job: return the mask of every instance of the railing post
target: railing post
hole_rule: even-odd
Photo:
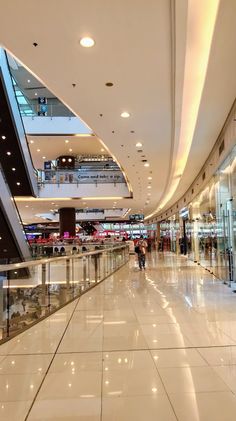
[[[70,284],[70,259],[66,259],[66,285],[68,290],[69,290]]]
[[[86,256],[83,256],[82,260],[83,268],[83,280],[85,284],[86,280],[86,274],[87,270],[86,272],[87,265],[87,261]]]
[[[72,259],[71,262],[71,280],[72,286],[73,296],[74,298],[74,291],[75,287],[74,282],[74,259]]]
[[[87,260],[87,276],[86,281],[90,282],[90,268],[91,260],[91,256],[89,255],[86,260]]]
[[[94,262],[95,278],[95,283],[97,283],[98,277],[98,255],[96,255],[98,254],[94,255]]]
[[[10,335],[10,284],[9,271],[7,271],[7,321],[6,332],[6,336],[9,337]]]
[[[46,264],[44,264],[46,263],[42,264],[42,272],[41,276],[42,288],[42,306],[45,307],[46,305]]]
[[[51,300],[50,289],[50,263],[49,261],[47,265],[48,269],[48,282],[47,286],[45,285],[47,291],[48,299],[48,309],[50,313]],[[46,282],[45,283],[46,285]]]

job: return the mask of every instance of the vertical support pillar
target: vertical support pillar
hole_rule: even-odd
[[[66,232],[69,237],[73,237],[75,236],[76,228],[76,213],[74,208],[63,208],[59,209],[59,218],[60,232],[60,236],[64,238]]]

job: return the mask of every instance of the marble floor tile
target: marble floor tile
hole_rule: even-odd
[[[0,375],[0,402],[23,401],[27,401],[31,400],[32,401],[40,385],[43,380],[43,374],[39,373],[15,374],[6,374]]]
[[[212,420],[217,421],[235,421],[236,407],[236,397],[230,392],[213,392],[209,393],[189,393],[169,394],[169,397],[172,404],[177,417],[179,421],[208,421]]]
[[[225,383],[234,394],[236,394],[236,365],[229,365],[227,366],[221,366],[213,367],[215,371],[219,376]]]
[[[128,323],[125,321],[105,322],[109,324],[104,323],[103,338],[103,351],[118,350],[146,349],[147,345],[143,335],[139,323]]]
[[[177,421],[169,401],[166,395],[161,394],[157,394],[154,396],[136,396],[132,397],[108,398],[103,398],[102,405],[103,408],[102,413],[102,421],[145,421],[143,420],[152,421],[156,421],[159,419],[162,421]]]
[[[144,335],[146,341],[149,349],[166,348],[182,348],[191,347],[192,343],[182,334],[168,333],[163,333],[157,334],[153,333],[152,335]]]
[[[100,421],[101,409],[101,398],[85,398],[81,399],[74,399],[36,400],[32,409],[31,410],[27,421],[86,421],[84,420],[93,421]]]
[[[103,356],[101,352],[90,352],[88,353],[74,353],[56,354],[55,358],[54,358],[49,371],[50,374],[55,373],[59,374],[60,373],[84,371],[102,371],[102,364]]]
[[[103,378],[103,396],[112,397],[147,395],[152,395],[155,393],[165,393],[163,386],[158,373],[156,369],[149,351],[130,351],[126,352],[116,352],[104,353]]]
[[[199,348],[198,351],[207,362],[208,364],[212,366],[231,365],[236,365],[236,346],[231,346],[223,347],[225,346],[221,346],[219,347]]]
[[[216,373],[211,367],[183,367],[178,368],[158,368],[158,370],[168,394],[171,393],[188,393],[192,392],[196,393],[201,392],[210,392],[229,391],[227,386]]]
[[[32,401],[18,401],[2,402],[0,398],[0,417],[1,421],[25,421],[25,419],[32,403]]]
[[[8,356],[3,359],[0,363],[0,376],[7,375],[32,374],[42,374],[46,372],[52,360],[53,354],[35,355],[20,355]],[[4,377],[0,377],[2,379]]]
[[[155,363],[158,368],[173,367],[191,367],[206,366],[207,364],[205,360],[204,360],[196,349],[192,349],[179,349],[157,350],[152,350],[151,353],[153,357]]]
[[[103,327],[101,323],[97,324],[83,325],[83,324],[78,326],[76,322],[71,322],[60,344],[58,351],[59,353],[66,352],[81,352],[98,351],[102,351],[103,331]]]

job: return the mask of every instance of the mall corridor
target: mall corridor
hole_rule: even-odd
[[[168,253],[153,254],[149,259],[146,271],[139,272],[134,258],[120,270],[81,297],[15,338],[0,346],[0,392],[0,421],[46,420],[61,421],[157,421],[235,421],[236,408],[236,296],[214,276],[185,258]]]

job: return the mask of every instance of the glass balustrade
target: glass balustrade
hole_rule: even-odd
[[[40,187],[46,184],[58,184],[56,185],[65,184],[90,184],[119,183],[125,183],[124,177],[121,171],[112,169],[111,170],[107,169],[102,170],[100,169],[89,171],[78,169],[70,170],[66,170],[38,170],[38,182]]]
[[[110,248],[105,248],[98,250],[79,254],[27,262],[5,265],[0,265],[0,343],[17,334],[46,317],[71,301],[75,299],[113,273],[128,261],[129,257],[129,250],[127,245],[121,245]]]

